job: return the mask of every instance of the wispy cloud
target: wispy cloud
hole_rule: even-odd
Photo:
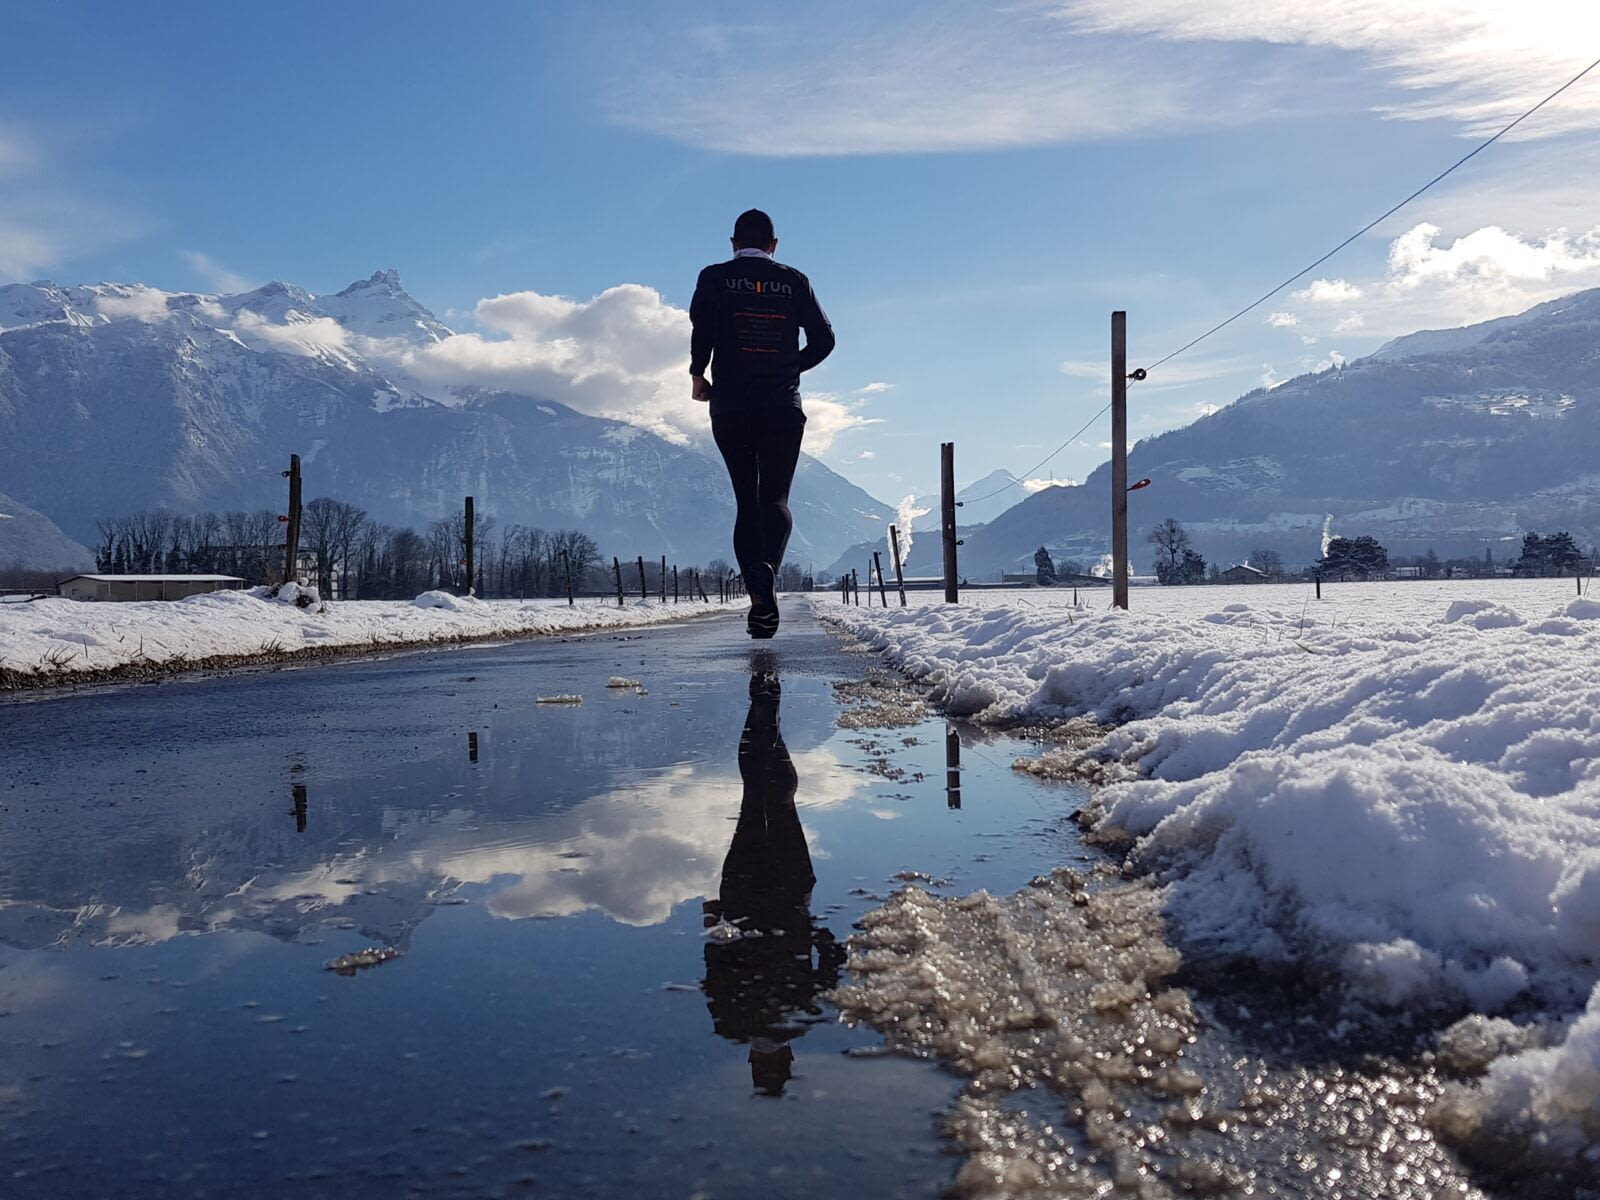
[[[1142,391],[1155,391],[1183,387],[1234,376],[1249,368],[1250,364],[1247,360],[1236,357],[1210,359],[1206,358],[1177,359],[1152,373],[1148,379],[1137,385]],[[1103,361],[1091,360],[1066,360],[1057,367],[1060,372],[1073,378],[1092,380],[1106,383],[1109,396],[1110,367],[1108,359]],[[1130,368],[1135,362],[1130,358]]]
[[[1244,68],[1229,47],[1169,49],[1121,36],[1086,35],[1058,19],[1050,6],[1034,2],[988,6],[946,1],[912,6],[841,5],[768,11],[732,36],[715,26],[649,28],[607,41],[613,71],[611,116],[619,123],[719,151],[774,157],[965,151],[1092,141],[1229,123],[1266,114],[1270,103],[1237,83]],[[663,56],[660,42],[692,40],[693,70],[682,70],[675,56]],[[749,49],[760,44],[783,46],[782,70]]]
[[[45,151],[51,143],[14,125],[0,125],[0,282],[36,279],[71,259],[141,234],[149,227],[145,219],[100,196],[106,192],[74,181],[62,164]]]
[[[1067,26],[1087,33],[1141,35],[1164,41],[1191,43],[1247,43],[1328,48],[1356,53],[1400,90],[1371,105],[1388,116],[1412,119],[1445,118],[1460,123],[1465,133],[1480,136],[1497,129],[1586,66],[1600,43],[1600,6],[1561,0],[1249,0],[1211,0],[1198,6],[1190,0],[1066,0],[1057,10]],[[1533,139],[1565,132],[1590,132],[1600,114],[1600,89],[1590,87],[1565,94],[1512,136]]]
[[[191,250],[182,250],[178,254],[192,272],[216,292],[224,294],[235,294],[248,291],[258,285],[259,281],[253,281],[230,270],[210,256],[202,252]]]

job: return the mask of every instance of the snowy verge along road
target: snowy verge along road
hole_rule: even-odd
[[[1440,1041],[1445,1048],[1469,1046],[1473,1082],[1454,1088],[1430,1113],[1442,1134],[1489,1157],[1591,1179],[1600,1136],[1600,662],[1600,600],[1574,596],[1571,580],[1329,586],[1320,604],[1307,586],[1138,590],[1131,613],[1071,603],[1067,589],[974,593],[972,603],[873,609],[814,598],[817,615],[849,628],[959,715],[990,723],[1080,721],[1078,743],[1039,756],[1027,769],[1101,782],[1081,817],[1096,836],[1128,845],[1130,866],[1154,879],[1186,960],[1301,969],[1336,980],[1352,1017],[1381,1021],[1411,1013],[1463,1018]]]

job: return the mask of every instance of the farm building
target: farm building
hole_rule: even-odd
[[[128,601],[175,600],[192,595],[222,590],[238,589],[245,586],[245,580],[235,576],[202,574],[140,575],[86,574],[72,577],[58,583],[57,590],[62,597],[84,600]]]
[[[1221,572],[1219,578],[1221,582],[1230,584],[1267,582],[1269,578],[1266,573],[1246,563],[1233,566]]]

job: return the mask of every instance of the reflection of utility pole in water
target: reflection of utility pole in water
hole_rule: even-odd
[[[468,742],[468,752],[469,762],[475,764],[479,761],[479,750],[478,735],[477,731],[470,731],[467,736]]]
[[[958,811],[962,806],[961,801],[961,781],[960,742],[959,735],[952,723],[947,722],[945,739],[947,807]]]
[[[296,823],[296,833],[304,833],[307,828],[308,802],[307,786],[303,783],[293,783],[292,787],[293,805],[293,813]]]

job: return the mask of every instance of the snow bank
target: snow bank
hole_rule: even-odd
[[[682,618],[731,611],[723,605],[696,602],[675,604],[633,599],[620,609],[613,601],[582,601],[570,608],[564,600],[481,600],[432,591],[409,601],[318,601],[315,590],[290,586],[271,597],[265,589],[208,593],[173,602],[95,603],[53,598],[28,603],[0,605],[0,682],[16,685],[77,675],[143,667],[174,667],[207,659],[303,652],[315,649],[352,649],[649,625]]]
[[[1131,861],[1157,878],[1186,952],[1296,962],[1337,974],[1355,999],[1375,1005],[1461,1005],[1490,1013],[1520,998],[1560,1015],[1581,1005],[1600,969],[1600,602],[1492,583],[1456,585],[1456,593],[1394,584],[1334,617],[1308,603],[1263,604],[1260,589],[1213,591],[1209,611],[1191,593],[1163,612],[1160,598],[1142,592],[1132,613],[1051,605],[1020,595],[975,606],[875,610],[816,602],[817,614],[849,627],[934,692],[953,712],[986,720],[1088,717],[1104,726],[1080,756],[1105,780],[1083,816],[1099,834],[1131,840]],[[1561,1046],[1504,1055],[1490,1071],[1488,1122],[1516,1108],[1548,1127],[1562,1101],[1541,1101],[1535,1078],[1569,1098],[1577,1094],[1557,1078],[1588,1079],[1588,1112],[1600,1097],[1600,1011],[1592,1011]]]

